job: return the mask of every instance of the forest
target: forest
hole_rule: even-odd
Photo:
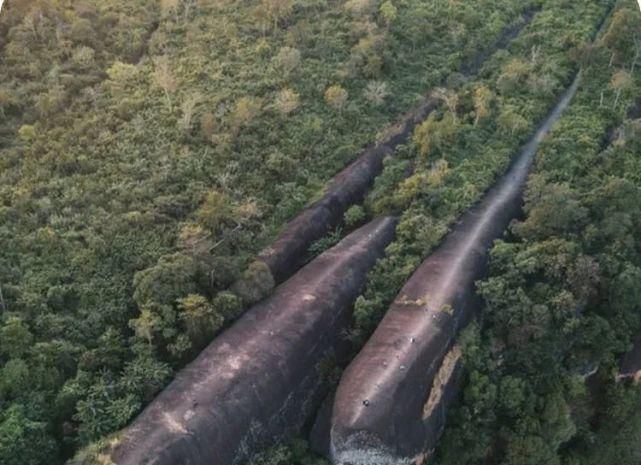
[[[491,247],[488,274],[475,285],[484,305],[476,318],[460,334],[462,373],[460,392],[449,411],[442,438],[425,462],[440,465],[633,465],[639,462],[641,386],[619,376],[620,360],[641,332],[641,47],[641,14],[634,0],[432,0],[6,0],[0,15],[0,464],[7,465],[113,464],[98,452],[154,399],[189,362],[248,310],[271,295],[277,284],[268,267],[254,258],[277,238],[292,218],[321,198],[330,179],[368,147],[386,139],[393,124],[428,97],[438,104],[403,143],[394,146],[364,199],[348,208],[340,225],[308,246],[307,263],[369,221],[385,214],[399,217],[395,237],[369,273],[355,301],[348,335],[352,358],[362,348],[411,274],[505,171],[578,72],[579,90],[538,150],[524,193],[523,213]],[[264,446],[249,462],[259,465],[307,465],[327,462],[310,450],[308,427],[288,441]],[[343,365],[329,367],[328,390],[337,386]]]

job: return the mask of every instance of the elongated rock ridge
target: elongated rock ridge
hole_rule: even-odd
[[[283,284],[267,299],[251,308],[232,326],[218,337],[190,364],[177,375],[175,379],[121,434],[109,453],[114,465],[219,465],[236,464],[247,458],[256,448],[286,438],[297,431],[316,409],[325,394],[321,363],[332,357],[344,357],[349,348],[343,333],[349,326],[354,301],[360,292],[368,273],[393,237],[397,220],[392,217],[382,217],[373,221],[350,234],[337,245],[320,255]]]
[[[456,394],[458,383],[458,356],[450,353],[458,331],[469,319],[479,304],[473,285],[485,273],[488,251],[493,241],[501,235],[511,220],[521,212],[522,194],[530,167],[540,142],[567,106],[579,85],[578,75],[528,143],[524,146],[506,174],[488,191],[482,200],[465,214],[440,245],[420,266],[405,285],[366,345],[344,372],[335,395],[330,426],[330,454],[335,464],[376,465],[412,463],[434,447],[445,423],[445,411]]]
[[[375,179],[382,171],[384,157],[392,154],[397,146],[406,142],[416,125],[421,123],[437,107],[439,102],[430,96],[426,96],[416,109],[405,114],[397,124],[389,128],[383,140],[374,146],[365,149],[356,160],[339,172],[331,181],[320,199],[305,209],[285,225],[281,233],[271,245],[259,253],[258,259],[268,265],[276,283],[282,282],[301,266],[312,243],[321,238],[339,225],[347,208],[362,201]],[[494,51],[506,47],[513,38],[532,20],[535,10],[528,10],[523,13],[522,19],[507,27],[490,49]],[[462,74],[468,76],[478,73],[484,61],[490,56],[489,51],[478,55],[461,67]]]
[[[374,180],[382,171],[384,157],[392,154],[396,146],[406,141],[413,128],[427,117],[436,107],[439,102],[427,97],[418,108],[407,114],[400,123],[393,127],[385,141],[379,145],[365,149],[359,157],[333,178],[320,199],[305,209],[285,225],[283,230],[274,243],[260,253],[257,259],[267,264],[276,282],[281,282],[300,266],[307,256],[310,245],[327,234],[341,223],[345,212],[349,206],[361,202]]]

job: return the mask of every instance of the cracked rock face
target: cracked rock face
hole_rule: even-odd
[[[444,425],[446,411],[458,388],[458,363],[447,359],[458,331],[469,319],[479,304],[473,285],[485,272],[488,249],[520,211],[522,193],[530,166],[540,142],[568,104],[578,86],[578,77],[523,149],[507,173],[488,191],[483,200],[466,213],[441,244],[421,265],[407,282],[368,342],[343,374],[334,399],[330,431],[330,454],[334,463],[356,465],[391,465],[414,462],[423,452],[434,447]]]
[[[386,217],[375,220],[352,233],[337,245],[319,256],[273,292],[272,296],[248,310],[237,322],[213,341],[195,360],[179,373],[176,378],[121,435],[119,442],[111,450],[111,458],[116,465],[221,465],[238,463],[253,453],[257,447],[285,438],[296,431],[318,406],[324,392],[322,377],[318,370],[318,365],[329,357],[344,354],[348,348],[343,333],[349,324],[353,302],[359,294],[367,273],[393,237],[396,223],[396,218]]]

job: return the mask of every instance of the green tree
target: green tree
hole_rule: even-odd
[[[387,27],[388,27],[396,20],[398,15],[398,11],[396,7],[391,0],[387,0],[381,4],[380,11],[382,17]]]
[[[196,216],[201,224],[217,234],[221,229],[232,217],[232,208],[231,201],[225,193],[218,190],[210,190],[207,194],[204,201],[197,212]]]
[[[417,145],[420,153],[424,160],[433,155],[436,150],[441,150],[451,142],[456,134],[458,129],[456,118],[452,113],[447,111],[439,121],[435,112],[431,113],[429,117],[414,130],[414,141]]]
[[[367,216],[365,211],[362,206],[358,205],[353,205],[346,211],[344,215],[344,219],[345,225],[349,228],[353,228],[363,223]]]
[[[293,0],[261,0],[261,4],[265,15],[272,21],[274,30],[278,28],[278,23],[288,18],[293,10]]]
[[[348,93],[342,86],[338,85],[332,85],[326,89],[324,97],[327,104],[331,107],[338,111],[342,111],[346,105],[348,98]]]
[[[50,463],[51,458],[56,456],[58,452],[54,438],[48,433],[46,423],[32,420],[28,418],[22,405],[13,403],[0,414],[0,462],[4,465],[41,465],[45,463]]]
[[[193,258],[181,253],[176,253],[168,256],[161,257],[156,265],[136,273],[134,277],[134,292],[133,297],[140,308],[152,303],[172,306],[180,297],[197,292],[197,286],[199,270],[198,265]]]
[[[530,70],[529,64],[522,59],[518,58],[514,58],[505,64],[502,68],[502,72],[496,82],[497,88],[502,95],[514,95],[525,82]]]
[[[207,342],[222,326],[224,319],[222,315],[217,312],[215,307],[204,297],[198,294],[191,294],[178,300],[179,313],[179,317],[185,324],[189,337],[196,346],[201,346]]]
[[[271,292],[275,285],[274,279],[268,266],[263,261],[254,261],[249,266],[240,279],[233,286],[234,293],[239,297],[245,305],[251,305],[265,298]]]
[[[141,309],[139,317],[138,318],[130,320],[129,326],[134,330],[136,336],[144,340],[149,344],[151,344],[154,338],[155,333],[161,329],[163,319],[154,312],[152,308],[146,306]]]
[[[611,64],[615,61],[622,65],[626,61],[631,63],[630,68],[633,73],[636,65],[641,54],[641,16],[638,9],[626,8],[622,8],[614,12],[607,31],[603,38],[603,42],[611,51]]]
[[[10,317],[0,328],[0,355],[10,358],[19,358],[26,354],[31,348],[33,341],[33,336],[29,329],[21,319],[17,317]]]
[[[502,131],[511,135],[516,135],[524,133],[530,126],[529,121],[518,112],[517,108],[511,105],[508,105],[503,107],[497,120],[497,124]]]

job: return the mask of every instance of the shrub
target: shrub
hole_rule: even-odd
[[[370,81],[367,86],[364,92],[364,95],[367,100],[376,105],[382,105],[387,97],[389,96],[388,86],[385,82],[377,81]]]
[[[288,115],[292,113],[298,109],[299,105],[299,95],[295,92],[290,89],[282,89],[276,96],[274,104],[279,113],[283,115]]]
[[[344,216],[344,220],[346,227],[351,228],[355,227],[363,223],[366,218],[366,214],[362,206],[358,205],[353,205],[345,212]]]
[[[344,109],[348,99],[348,93],[342,86],[338,85],[333,85],[326,89],[325,96],[325,100],[328,105],[336,110],[340,111]]]
[[[268,266],[264,262],[258,261],[251,263],[240,279],[233,286],[234,293],[239,296],[244,305],[251,305],[261,300],[267,296],[275,286],[274,279]]]

